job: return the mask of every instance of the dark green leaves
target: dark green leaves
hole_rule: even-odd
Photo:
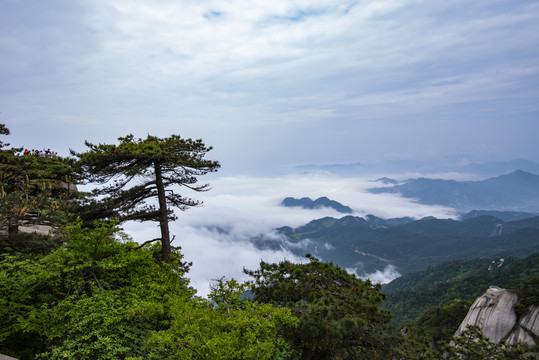
[[[336,359],[384,358],[389,352],[390,347],[384,337],[384,328],[391,318],[389,312],[380,309],[379,305],[383,298],[379,285],[374,285],[367,281],[363,281],[330,263],[323,263],[310,256],[308,264],[296,264],[286,261],[275,264],[261,263],[259,270],[245,272],[254,278],[252,289],[256,300],[290,308],[300,320],[298,328],[285,331],[285,337],[297,351],[302,352],[302,359]]]

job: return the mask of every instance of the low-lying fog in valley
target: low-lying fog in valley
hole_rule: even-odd
[[[328,216],[338,218],[346,215],[327,208],[311,210],[294,207],[285,207],[279,204],[286,197],[309,197],[313,199],[324,196],[350,207],[354,210],[353,216],[364,216],[370,214],[383,218],[389,218],[409,216],[417,219],[427,216],[442,218],[453,218],[457,216],[452,209],[436,206],[425,206],[392,194],[369,194],[367,188],[383,186],[380,182],[373,182],[373,179],[346,178],[318,174],[289,176],[276,178],[226,177],[210,179],[212,189],[204,193],[194,193],[185,189],[179,189],[184,196],[188,196],[204,201],[203,206],[182,212],[177,211],[178,220],[171,224],[171,234],[175,235],[174,246],[181,246],[186,261],[192,262],[189,276],[199,295],[204,296],[208,293],[210,285],[214,280],[223,276],[240,280],[247,280],[242,268],[257,269],[260,261],[277,262],[286,259],[297,262],[306,261],[285,250],[276,251],[258,249],[251,243],[251,239],[262,234],[267,238],[273,238],[277,241],[284,241],[273,229],[284,226],[297,227],[316,219]],[[126,223],[123,229],[137,241],[142,242],[159,236],[158,225],[149,223]],[[386,283],[399,276],[398,270],[389,265],[384,271],[378,271],[368,276],[373,282]]]

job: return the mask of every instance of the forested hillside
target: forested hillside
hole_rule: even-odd
[[[461,260],[456,260],[431,267],[419,272],[408,273],[383,286],[383,292],[388,295],[382,306],[391,311],[394,317],[393,321],[398,324],[404,324],[414,322],[430,308],[446,305],[455,300],[473,300],[484,292],[489,286],[493,285],[501,287],[518,286],[518,282],[524,282],[539,278],[539,252],[522,259],[508,258]]]
[[[351,216],[346,216],[339,219],[331,218],[318,219],[298,228],[283,227],[277,230],[288,239],[280,245],[301,256],[309,252],[326,261],[331,261],[345,268],[356,269],[357,273],[362,275],[383,269],[388,265],[394,265],[400,273],[404,273],[421,270],[428,266],[456,259],[470,259],[479,257],[492,258],[505,256],[524,257],[539,250],[539,216],[516,221],[505,222],[492,216],[483,216],[473,217],[462,221],[430,218],[409,222],[405,219],[397,219],[393,223],[372,217],[363,218]],[[259,246],[264,246],[263,241],[259,240]]]

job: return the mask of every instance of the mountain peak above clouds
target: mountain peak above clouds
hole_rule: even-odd
[[[397,185],[398,183],[398,181],[397,180],[386,177],[382,177],[377,179],[376,178],[375,182],[379,182],[384,184],[388,184]]]
[[[291,197],[286,197],[281,203],[282,206],[289,207],[301,207],[305,209],[317,209],[325,207],[327,208],[331,208],[341,213],[351,214],[353,211],[350,207],[343,205],[337,201],[331,200],[326,197],[321,197],[313,201],[313,200],[308,197],[305,197],[298,199]]]

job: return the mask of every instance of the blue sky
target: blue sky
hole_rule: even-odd
[[[67,155],[69,149],[84,150],[83,141],[110,142],[129,133],[142,138],[148,133],[164,137],[174,133],[203,140],[215,148],[208,157],[222,162],[224,174],[284,174],[300,164],[364,163],[398,159],[433,159],[465,153],[475,161],[506,160],[519,157],[539,161],[539,3],[535,1],[502,0],[450,1],[434,0],[312,1],[174,1],[112,0],[78,1],[0,0],[0,120],[12,130],[11,144],[51,148]]]

